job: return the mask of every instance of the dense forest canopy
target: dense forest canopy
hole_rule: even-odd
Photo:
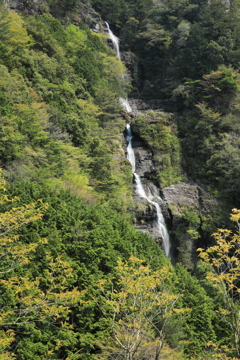
[[[76,360],[105,359],[154,360],[161,359],[240,359],[239,280],[239,191],[240,167],[239,116],[240,106],[239,79],[240,41],[239,2],[183,0],[160,1],[156,0],[92,0],[91,4],[85,0],[8,1],[0,1],[0,194],[0,240],[1,244],[0,285],[0,359],[38,360],[49,359]],[[199,181],[219,200],[216,211],[206,216],[185,208],[181,220],[185,227],[171,230],[179,240],[179,263],[172,265],[156,242],[144,232],[137,231],[133,225],[136,220],[136,206],[132,201],[132,169],[123,151],[123,135],[126,122],[131,119],[136,133],[155,156],[156,171],[153,177],[154,183],[161,188],[184,181]],[[153,111],[140,114],[134,119],[121,107],[118,97],[137,94],[142,101],[162,104],[161,118]],[[104,21],[108,22],[121,41],[121,48],[133,61],[137,80],[127,69],[117,58],[109,43]],[[188,271],[186,253],[181,252],[181,232],[187,233],[193,241],[198,241],[200,257]],[[221,207],[228,212],[234,207],[230,224],[232,230],[216,229],[229,221]],[[89,23],[94,23],[95,31],[90,30]],[[215,231],[210,243],[209,236]]]
[[[240,57],[239,30],[239,2],[234,0],[230,3],[219,0],[203,1],[134,1],[135,6],[129,1],[108,1],[92,0],[92,3],[115,28],[123,42],[124,49],[133,51],[138,56],[138,64],[141,71],[141,96],[146,99],[156,99],[165,100],[166,109],[176,109],[178,116],[178,129],[182,147],[183,168],[193,180],[199,179],[208,185],[213,190],[219,191],[225,200],[239,206],[238,200],[239,196],[239,130],[238,126],[239,110],[239,63]]]

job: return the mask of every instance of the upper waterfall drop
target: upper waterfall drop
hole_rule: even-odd
[[[121,61],[121,57],[119,47],[119,39],[115,36],[111,30],[109,25],[108,22],[105,21],[105,23],[107,27],[109,36],[112,42],[114,50],[115,50],[117,54],[117,58]]]
[[[110,28],[109,24],[105,21],[105,23],[107,27],[108,33],[113,45],[114,50],[116,51],[117,57],[121,62],[121,58],[119,46],[119,40],[113,33]],[[121,96],[119,99],[119,101],[122,106],[128,113],[132,112],[132,109],[127,99]]]

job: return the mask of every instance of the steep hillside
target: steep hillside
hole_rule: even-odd
[[[214,263],[214,248],[200,250],[203,261],[189,260],[189,243],[206,240],[216,225],[222,225],[222,213],[212,216],[211,209],[204,215],[197,212],[211,202],[207,192],[201,192],[201,181],[208,185],[210,191],[221,194],[222,199],[238,205],[237,193],[238,145],[238,7],[233,2],[228,12],[222,3],[166,2],[143,0],[92,0],[93,9],[88,1],[65,1],[51,0],[23,1],[5,0],[0,8],[0,161],[2,170],[0,176],[0,242],[1,246],[0,283],[0,359],[38,360],[49,359],[75,360],[114,359],[218,359],[239,359],[238,282],[238,233],[232,239],[227,229],[215,234],[212,242],[218,243],[217,251],[224,254],[226,274],[221,274],[222,264]],[[138,148],[139,164],[146,153],[150,153],[154,171],[147,172],[149,180],[169,201],[170,209],[168,223],[178,247],[178,257],[184,265],[172,266],[157,243],[145,233],[136,230],[133,224],[139,220],[143,207],[132,200],[132,168],[125,155],[124,128],[131,121]],[[125,67],[117,58],[109,43],[105,19],[121,38],[125,52],[122,56],[129,68],[133,83],[132,88]],[[119,97],[127,97],[131,93],[141,98],[134,103],[146,103],[145,110],[129,113],[119,104]],[[177,207],[170,200],[176,188],[189,195],[191,188],[199,207],[189,207],[179,195]],[[231,219],[239,223],[239,212],[235,210]],[[200,185],[185,186],[190,177]],[[201,60],[202,48],[208,56]],[[230,237],[230,248],[226,242],[226,236]],[[228,43],[230,51],[225,50]]]

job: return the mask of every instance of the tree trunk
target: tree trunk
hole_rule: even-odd
[[[127,355],[127,360],[133,360],[133,355],[132,351],[129,351]]]
[[[160,340],[158,345],[156,347],[155,360],[158,360],[159,358],[159,356],[161,352],[161,350],[163,346],[163,342],[164,341]]]

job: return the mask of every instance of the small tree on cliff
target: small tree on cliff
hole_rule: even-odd
[[[156,271],[151,270],[149,266],[144,266],[143,261],[133,256],[126,262],[119,260],[116,269],[116,277],[109,280],[102,280],[96,285],[100,290],[102,295],[97,300],[104,316],[108,321],[111,327],[111,337],[98,344],[103,352],[98,358],[107,356],[112,359],[116,358],[130,360],[142,358],[158,360],[163,346],[164,340],[165,329],[171,317],[175,314],[181,315],[190,309],[181,309],[175,308],[176,302],[181,295],[171,293],[172,273],[171,267],[168,264],[161,269]]]
[[[222,295],[225,306],[225,308],[219,308],[219,314],[225,317],[234,335],[234,341],[235,351],[238,358],[240,357],[240,301],[240,290],[239,286],[240,272],[240,210],[234,209],[233,210],[230,218],[237,223],[238,230],[234,235],[230,230],[224,229],[218,229],[218,232],[213,234],[217,244],[205,250],[201,248],[197,250],[201,253],[199,255],[205,263],[212,265],[212,271],[207,274],[207,278],[211,280]]]

